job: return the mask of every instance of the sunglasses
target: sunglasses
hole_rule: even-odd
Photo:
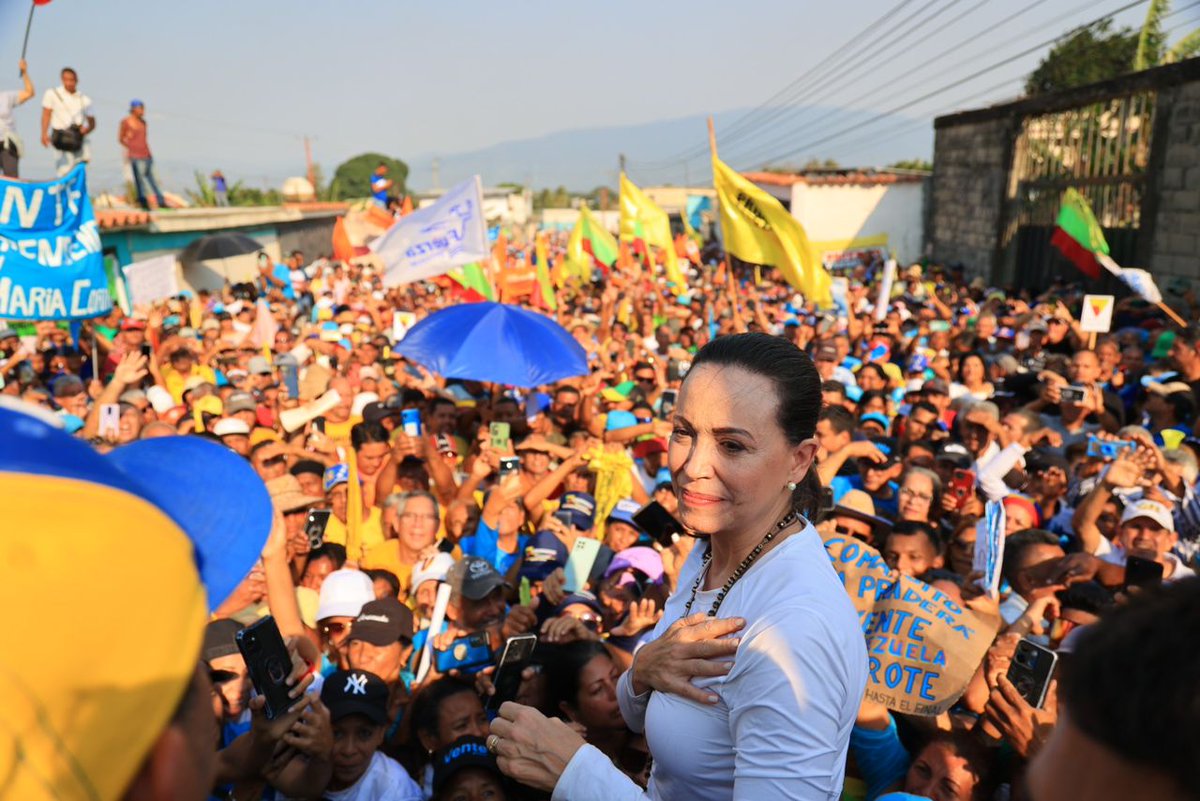
[[[321,629],[324,635],[328,637],[337,637],[349,630],[352,624],[341,622],[332,622],[330,623],[322,624]]]
[[[835,526],[835,531],[839,534],[855,538],[868,543],[871,539],[870,535],[863,532],[851,529],[843,525],[839,524]]]

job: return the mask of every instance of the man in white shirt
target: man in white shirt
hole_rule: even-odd
[[[26,62],[22,59],[19,63],[19,69],[24,87],[19,91],[0,91],[0,175],[12,178],[19,177],[18,166],[22,151],[22,143],[16,132],[14,114],[16,107],[26,102],[34,96],[34,87],[28,73]]]
[[[58,176],[66,175],[76,164],[90,161],[90,150],[86,138],[96,128],[91,99],[77,89],[78,78],[74,69],[67,67],[61,73],[62,85],[46,91],[43,97],[43,109],[41,127],[41,141],[44,147],[53,147],[57,152],[56,167]]]

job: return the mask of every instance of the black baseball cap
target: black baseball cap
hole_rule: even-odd
[[[339,670],[326,677],[320,695],[322,703],[329,709],[332,721],[335,722],[349,715],[360,714],[377,724],[384,724],[388,722],[387,704],[389,695],[386,683],[375,674],[366,671],[346,670]]]
[[[435,796],[442,792],[448,782],[461,770],[472,768],[483,769],[503,778],[499,770],[495,756],[489,752],[484,739],[476,736],[464,735],[436,753],[433,758],[433,769],[432,788]]]
[[[361,640],[377,646],[387,646],[403,640],[412,641],[414,633],[414,621],[412,612],[393,596],[365,603],[360,613],[354,622],[348,640]]]
[[[379,422],[386,418],[400,417],[403,410],[398,406],[390,405],[386,402],[380,402],[376,401],[365,405],[362,412],[362,417],[365,422]]]
[[[208,662],[226,656],[239,653],[236,641],[236,635],[244,626],[235,620],[226,618],[219,618],[208,623],[205,630],[201,653],[203,661]]]
[[[935,455],[936,461],[945,461],[951,463],[956,467],[964,469],[968,469],[975,460],[968,449],[960,443],[954,442],[943,442],[938,448]]]
[[[487,560],[473,556],[466,556],[450,568],[447,577],[447,581],[455,592],[470,600],[477,601],[483,599],[497,588],[507,586],[504,578]]]

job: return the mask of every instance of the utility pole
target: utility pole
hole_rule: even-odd
[[[306,164],[306,173],[308,182],[312,186],[314,193],[314,200],[317,189],[315,172],[311,149],[311,144],[309,136],[305,135],[304,140]]]
[[[440,167],[440,160],[436,157],[432,159],[431,170],[431,174],[433,189],[436,190],[440,189],[439,171]]]

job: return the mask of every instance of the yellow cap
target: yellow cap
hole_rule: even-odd
[[[208,395],[194,401],[192,405],[193,409],[206,413],[217,415],[223,414],[223,405],[219,397]]]
[[[206,596],[195,567],[192,542],[163,512],[146,501],[111,486],[59,477],[13,473],[2,475],[7,523],[0,532],[0,607],[8,610],[5,648],[0,648],[0,775],[6,799],[116,799],[121,797],[171,718],[196,670],[207,612]]]

